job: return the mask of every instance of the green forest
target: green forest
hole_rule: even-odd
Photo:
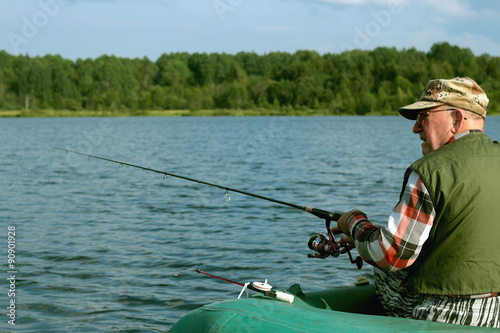
[[[0,50],[0,111],[19,110],[24,115],[42,110],[62,110],[73,112],[88,110],[138,114],[153,110],[223,110],[225,115],[244,110],[273,111],[279,114],[372,115],[396,115],[398,107],[417,101],[429,79],[469,76],[481,85],[490,99],[489,113],[500,113],[500,58],[487,55],[475,56],[470,49],[462,48],[445,43],[433,44],[427,53],[412,48],[400,50],[394,48],[380,47],[370,51],[353,50],[337,54],[321,54],[306,50],[293,53],[277,52],[261,55],[251,52],[241,52],[233,55],[222,53],[164,53],[155,62],[145,58],[128,59],[105,55],[95,59],[67,60],[58,55],[51,55],[32,57],[24,55],[15,56]]]

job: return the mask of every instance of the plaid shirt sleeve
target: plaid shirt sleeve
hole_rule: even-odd
[[[420,177],[409,168],[405,175],[405,179],[399,203],[395,207],[389,217],[387,227],[376,226],[369,222],[366,216],[360,212],[353,214],[347,221],[348,229],[359,253],[363,260],[376,267],[391,272],[411,266],[417,258],[431,230],[435,216],[435,210],[428,191]]]

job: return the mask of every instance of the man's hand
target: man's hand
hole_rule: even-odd
[[[331,228],[332,234],[343,234],[339,243],[342,245],[346,245],[340,251],[342,254],[348,252],[346,251],[355,248],[354,241],[351,237],[350,233],[348,229],[347,223],[351,216],[356,213],[361,212],[359,209],[354,209],[342,215],[337,222],[337,226]]]
[[[347,252],[349,250],[355,248],[355,245],[353,240],[351,237],[344,235],[342,236],[341,236],[339,244],[342,246],[344,246],[340,251],[341,254],[343,254]]]
[[[347,223],[349,219],[354,213],[361,212],[359,209],[354,209],[342,215],[337,222],[337,227],[330,228],[333,234],[338,234],[342,233],[350,237],[350,233],[348,229]]]

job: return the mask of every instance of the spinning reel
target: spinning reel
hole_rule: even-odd
[[[337,257],[340,255],[340,246],[345,247],[349,256],[351,263],[356,265],[358,269],[362,269],[363,261],[360,256],[357,256],[355,260],[353,260],[352,256],[347,244],[343,244],[339,245],[336,241],[330,229],[330,219],[325,219],[327,232],[326,234],[320,234],[314,235],[309,239],[308,244],[308,248],[316,252],[315,254],[308,254],[308,258],[315,258],[324,259],[330,256]]]

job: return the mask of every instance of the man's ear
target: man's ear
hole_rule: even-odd
[[[463,110],[457,108],[453,113],[452,118],[453,116],[454,121],[453,122],[453,128],[452,130],[454,134],[459,133],[461,128],[464,126],[464,123],[467,119]]]

